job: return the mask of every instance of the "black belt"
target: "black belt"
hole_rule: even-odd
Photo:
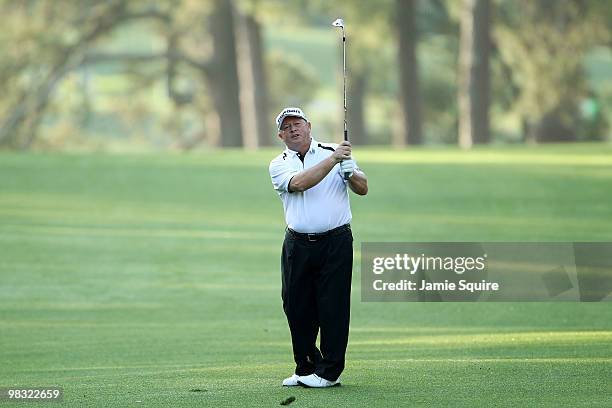
[[[293,230],[287,227],[287,232],[293,237],[299,239],[306,240],[310,242],[315,242],[320,240],[329,236],[337,235],[346,231],[350,231],[351,229],[350,224],[346,224],[324,232],[318,233],[301,233]]]

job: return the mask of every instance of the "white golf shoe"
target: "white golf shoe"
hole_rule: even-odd
[[[319,376],[315,374],[312,374],[307,376],[300,376],[297,380],[298,384],[305,387],[314,388],[321,388],[337,386],[342,385],[339,378],[335,381],[330,381]]]
[[[293,374],[293,375],[283,380],[282,383],[283,386],[298,386],[298,379],[300,378],[297,374]]]

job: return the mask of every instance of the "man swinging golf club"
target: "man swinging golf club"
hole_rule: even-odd
[[[340,144],[321,143],[311,137],[312,126],[301,108],[289,107],[282,110],[276,118],[279,138],[285,143],[287,149],[271,161],[269,169],[273,185],[282,200],[287,227],[281,257],[283,308],[289,324],[296,367],[294,374],[282,381],[283,386],[329,387],[341,384],[339,377],[345,366],[345,356],[349,332],[350,300],[353,254],[353,239],[350,227],[351,214],[347,187],[359,195],[368,194],[367,176],[359,169],[351,156],[351,146],[347,139],[345,118],[345,141]],[[315,344],[320,330],[320,350]]]

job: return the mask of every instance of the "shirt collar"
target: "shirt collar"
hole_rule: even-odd
[[[312,137],[311,138],[311,143],[308,152],[309,152],[313,154],[315,153],[315,149],[317,145],[318,142]],[[289,156],[295,156],[299,153],[296,151],[294,151],[286,147],[284,151],[284,153],[288,155]]]

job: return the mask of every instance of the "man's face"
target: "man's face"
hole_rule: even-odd
[[[296,117],[286,117],[281,126],[278,136],[286,145],[289,149],[300,152],[308,149],[310,145],[310,140],[311,124],[302,118]]]

